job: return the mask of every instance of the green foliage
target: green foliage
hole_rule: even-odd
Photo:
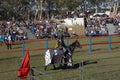
[[[7,21],[10,17],[14,17],[13,16],[18,19],[19,18],[18,16],[25,18],[29,18],[27,17],[31,14],[33,14],[34,16],[35,12],[33,11],[31,11],[33,6],[36,6],[34,5],[38,6],[41,0],[0,0],[0,6],[1,4],[0,8],[4,10],[0,11],[0,16],[2,16],[2,20],[6,19]],[[59,13],[63,13],[63,12],[75,10],[78,6],[81,6],[83,9],[83,4],[85,0],[47,0],[43,0],[43,6],[45,1],[46,1],[48,5],[47,6],[47,7],[48,8],[54,5],[54,6],[56,9],[56,14]],[[98,6],[96,7],[100,8],[99,5],[101,3],[106,1],[104,0],[86,0],[88,2],[88,6],[85,7],[88,8]],[[44,13],[47,13],[47,10],[50,11],[47,9],[46,10]],[[30,14],[28,11],[28,10],[31,12]],[[53,13],[51,15],[55,13],[53,11]],[[29,3],[30,1],[31,3],[31,4]],[[38,2],[35,2],[36,1]]]

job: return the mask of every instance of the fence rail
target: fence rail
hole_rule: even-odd
[[[120,37],[120,35],[118,34],[113,34],[115,35],[109,35],[95,36],[82,36],[67,38],[65,38],[67,46],[68,44],[69,46],[69,40],[74,39],[83,39],[84,38],[89,39],[89,44],[87,43],[86,45],[85,43],[81,45],[84,46],[89,46],[89,52],[91,53],[93,51],[92,48],[93,50],[92,46],[95,45],[104,45],[108,44],[108,50],[112,50],[112,44],[118,44],[119,46],[120,42],[120,41],[112,41],[113,37],[112,39],[113,36],[116,37]],[[45,42],[46,46],[47,47],[38,48],[30,49],[30,51],[35,51],[44,50],[48,49],[48,46],[50,50],[51,49],[52,49],[54,48],[50,47],[49,46],[49,41],[55,41],[58,39],[43,39],[41,40],[26,40],[23,42],[21,41],[17,42],[19,41],[13,43],[16,44],[22,44],[22,50],[12,50],[0,52],[0,54],[2,54],[12,52],[23,52],[24,49],[25,51],[24,46],[25,43],[36,42]],[[99,42],[95,43],[95,41],[93,44],[93,39],[97,39],[102,37],[108,37],[108,40],[104,42]]]

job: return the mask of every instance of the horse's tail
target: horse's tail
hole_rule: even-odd
[[[51,59],[50,50],[48,49],[45,53],[45,66],[47,66],[51,63]]]

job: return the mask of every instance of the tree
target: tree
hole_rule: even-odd
[[[98,12],[98,8],[99,9],[101,8],[99,7],[101,2],[106,1],[104,0],[88,0],[88,3],[89,1],[91,5],[95,8],[96,8],[96,12]]]
[[[21,18],[22,19],[30,19],[32,14],[33,15],[35,16],[35,20],[37,18],[41,19],[42,17],[46,17],[47,15],[47,18],[50,18],[52,15],[59,14],[67,12],[70,12],[77,9],[77,7],[79,7],[80,6],[82,10],[83,8],[83,2],[87,2],[88,3],[86,7],[86,9],[92,7],[96,8],[95,7],[95,6],[97,7],[96,11],[99,7],[100,9],[100,3],[104,1],[105,0],[11,0],[13,1],[9,0],[0,0],[0,14],[2,17],[2,19],[6,19],[6,20],[12,17],[15,17],[17,19]],[[36,7],[34,10],[33,7],[34,7],[36,6]]]
[[[65,12],[74,10],[81,4],[82,0],[46,0],[46,1],[48,5],[47,9],[48,7],[47,11],[48,9],[50,16],[51,14],[51,13],[53,14],[56,13],[58,14],[65,13]],[[53,13],[51,12],[53,11],[56,11]]]

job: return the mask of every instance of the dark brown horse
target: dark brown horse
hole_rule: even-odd
[[[67,66],[72,66],[73,64],[72,56],[74,51],[76,47],[81,48],[82,47],[77,39],[76,41],[75,41],[71,44],[70,45],[65,47],[66,51],[63,49],[59,49],[47,50],[45,54],[45,70],[46,70],[49,64],[53,64],[54,70],[56,68],[55,64],[61,65],[62,64],[62,60],[64,57],[64,64]]]

